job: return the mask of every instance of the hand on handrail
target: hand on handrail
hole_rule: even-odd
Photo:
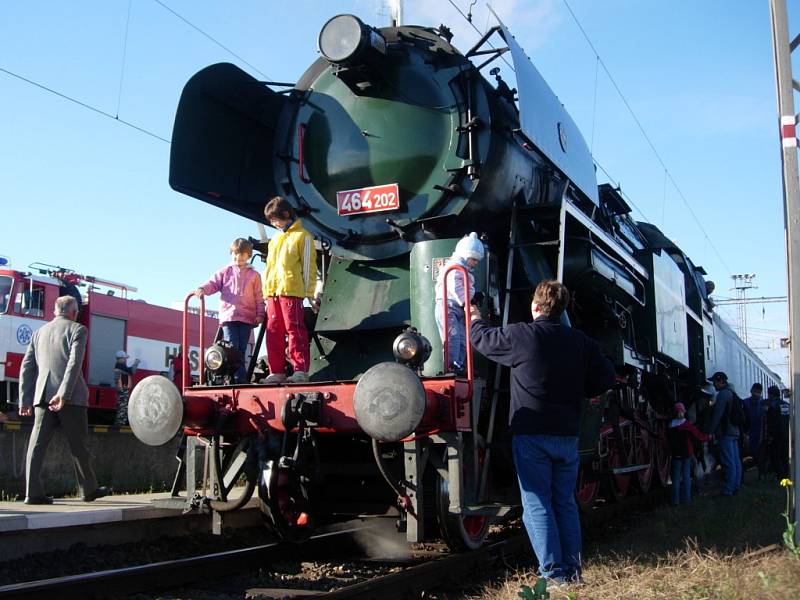
[[[469,312],[471,321],[477,320],[483,318],[478,306],[473,304],[469,304]]]

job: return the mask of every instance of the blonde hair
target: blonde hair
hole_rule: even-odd
[[[252,256],[253,250],[253,244],[248,240],[244,238],[237,238],[233,240],[230,246],[230,253],[238,253],[240,254],[245,253]]]

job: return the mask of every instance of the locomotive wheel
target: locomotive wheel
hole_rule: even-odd
[[[266,462],[265,474],[259,485],[260,507],[267,526],[283,539],[295,543],[305,542],[310,536],[313,530],[312,518],[308,512],[308,500],[306,491],[295,471],[291,469],[279,467],[276,460]]]
[[[666,425],[662,423],[659,427],[659,436],[654,445],[655,463],[655,468],[658,479],[661,486],[666,487],[669,483],[671,460],[671,455],[666,435]]]
[[[210,507],[214,510],[220,512],[228,512],[240,509],[248,503],[252,496],[258,476],[257,469],[252,469],[247,460],[249,446],[252,440],[248,437],[243,438],[234,446],[222,446],[219,436],[213,436],[211,447],[212,455],[211,468],[214,469],[217,487],[214,491],[216,498],[210,502]],[[237,486],[241,481],[244,476],[244,486]]]
[[[649,491],[652,485],[653,475],[655,470],[654,461],[654,449],[651,436],[646,430],[637,426],[636,433],[638,440],[636,464],[647,464],[649,468],[637,472],[637,481],[640,491],[645,494]]]
[[[448,481],[441,477],[436,477],[437,482],[436,489],[436,506],[441,534],[448,547],[455,552],[479,549],[483,544],[492,521],[491,517],[485,516],[454,514],[449,512],[450,497]],[[465,461],[462,476],[462,485],[469,480],[468,466]],[[481,451],[481,464],[484,455]]]
[[[588,513],[593,509],[601,487],[600,481],[591,477],[589,471],[591,467],[581,464],[579,468],[575,494],[575,498],[579,508],[583,512]]]
[[[608,476],[608,487],[612,496],[617,502],[621,502],[627,495],[630,487],[631,479],[631,474],[615,474],[611,471]],[[620,453],[618,443],[613,443],[609,449],[608,464],[609,470],[614,468],[623,466],[623,461]]]

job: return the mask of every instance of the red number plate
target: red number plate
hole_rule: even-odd
[[[395,210],[399,209],[399,191],[397,183],[337,192],[338,215],[349,215],[384,211]]]

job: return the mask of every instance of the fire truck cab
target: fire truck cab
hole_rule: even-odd
[[[83,365],[83,373],[89,387],[89,416],[92,423],[111,423],[116,412],[117,392],[114,386],[115,352],[125,350],[132,361],[139,359],[138,369],[133,377],[133,384],[150,374],[167,374],[173,356],[177,354],[181,343],[182,315],[181,311],[127,298],[129,292],[135,292],[137,288],[89,276],[84,276],[64,268],[35,263],[29,266],[36,272],[24,272],[0,266],[0,410],[16,410],[19,399],[19,379],[22,360],[34,332],[54,317],[54,302],[61,295],[73,295],[79,302],[80,312],[77,320],[89,329],[89,337]],[[205,328],[207,348],[213,341],[217,327],[217,320],[207,312]],[[191,346],[188,357],[195,375],[200,364],[199,349]],[[199,340],[199,317],[191,318],[192,340]]]

